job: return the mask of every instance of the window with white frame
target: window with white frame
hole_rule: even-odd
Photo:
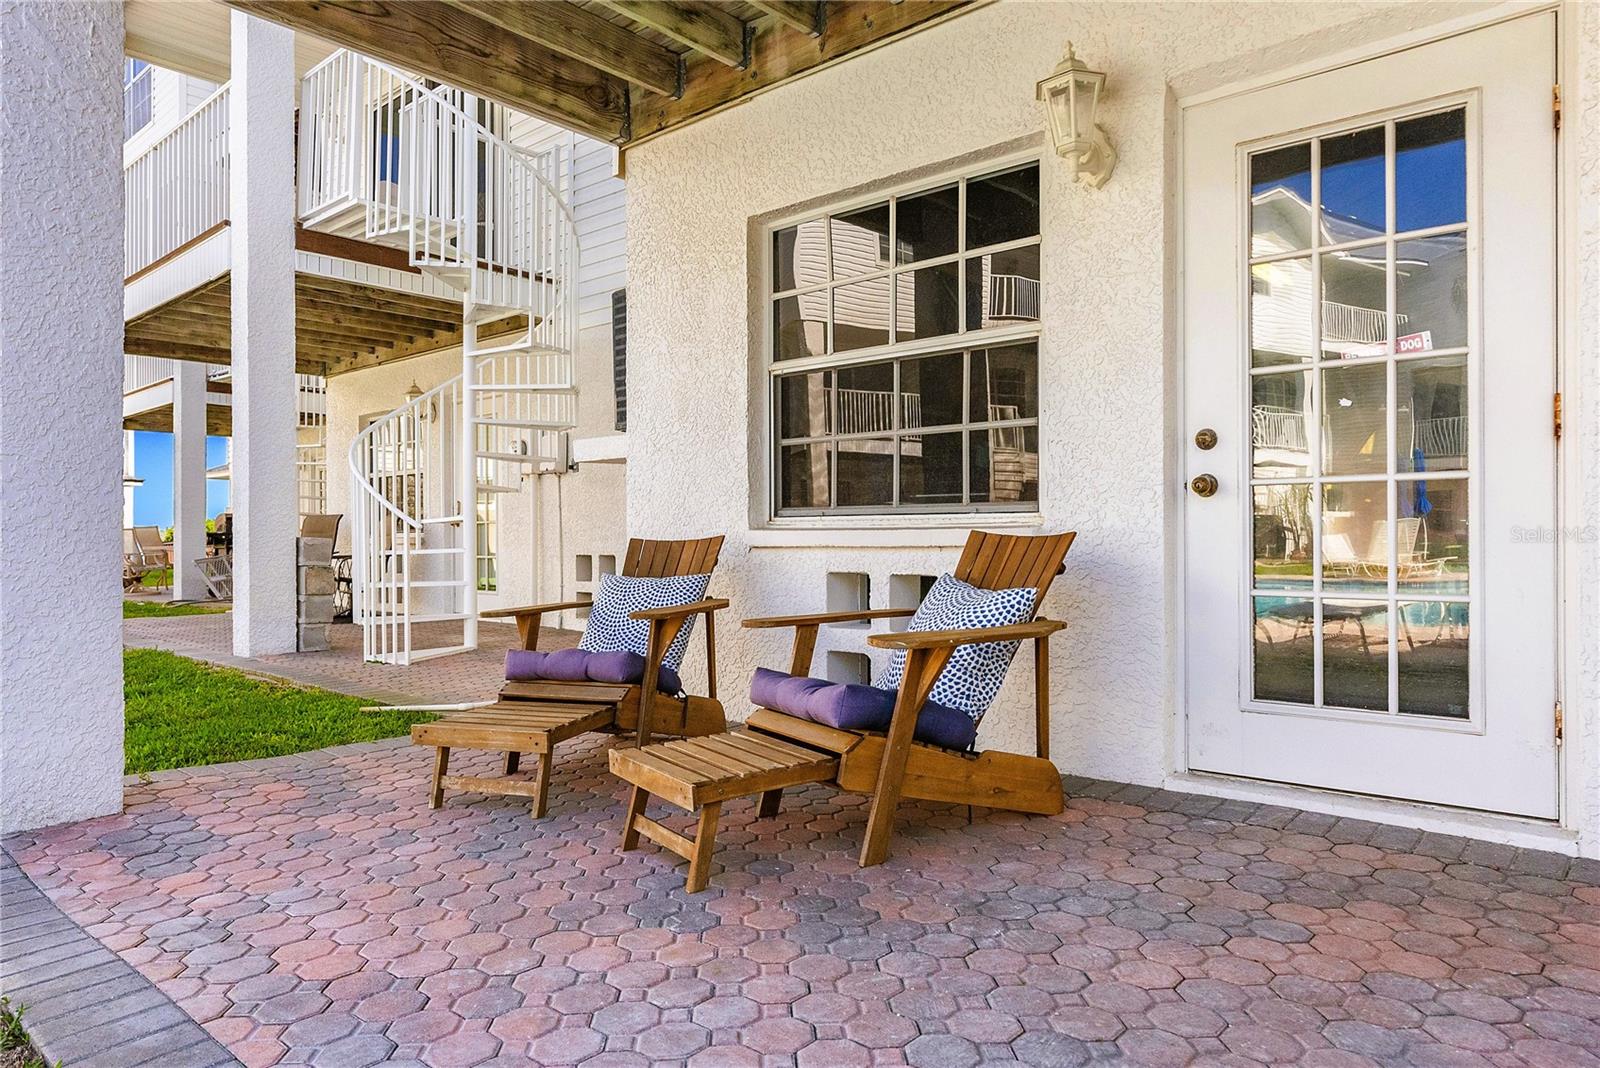
[[[125,58],[124,71],[124,140],[126,141],[152,121],[151,68],[149,64],[137,59]]]
[[[766,348],[773,448],[773,506],[776,515],[1036,510],[1038,505],[1038,340],[1040,313],[1039,164],[1034,160],[930,183],[777,225],[769,235]]]

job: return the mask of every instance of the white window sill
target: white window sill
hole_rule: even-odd
[[[960,547],[966,543],[969,532],[976,529],[1024,532],[1041,528],[1045,523],[1038,513],[992,513],[923,517],[910,520],[904,517],[887,517],[880,521],[860,518],[774,520],[770,525],[749,530],[749,543],[752,548],[838,547]]]

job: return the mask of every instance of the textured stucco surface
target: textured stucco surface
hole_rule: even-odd
[[[1041,345],[1041,527],[1081,533],[1045,610],[1071,622],[1054,646],[1052,755],[1066,772],[1155,784],[1176,766],[1178,560],[1177,363],[1173,340],[1177,98],[1303,64],[1483,8],[1460,4],[1052,4],[998,3],[751,100],[740,107],[629,151],[631,395],[636,398],[628,504],[629,532],[668,535],[725,531],[731,537],[713,593],[734,598],[738,616],[821,609],[828,571],[861,571],[871,575],[873,606],[886,605],[891,574],[936,573],[951,566],[965,531],[911,531],[881,547],[841,546],[861,539],[822,531],[794,531],[790,547],[759,528],[764,499],[757,335],[761,319],[751,292],[762,219],[1004,147],[1041,144],[1043,123],[1033,84],[1056,64],[1069,37],[1086,60],[1110,72],[1103,120],[1122,158],[1108,186],[1097,192],[1073,185],[1060,160],[1047,156],[1042,177],[1044,323]],[[727,627],[720,651],[724,692],[742,695],[755,665],[784,663],[786,636]],[[1030,670],[1021,656],[979,742],[1027,751],[1031,745]],[[859,630],[824,635],[821,650],[861,646]],[[1587,165],[1592,196],[1594,135],[1591,116]],[[1585,259],[1592,266],[1595,240],[1590,216]],[[1593,30],[1594,4],[1582,16]]]
[[[0,237],[8,264],[0,274],[0,725],[0,831],[78,820],[121,810],[123,720],[119,593],[122,441],[121,264],[122,224],[119,81],[123,31],[122,5],[115,3],[0,3]]]

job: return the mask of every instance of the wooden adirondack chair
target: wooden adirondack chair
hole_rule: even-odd
[[[755,709],[741,731],[654,746],[650,750],[616,749],[610,755],[612,770],[635,785],[625,821],[622,848],[632,849],[641,833],[692,861],[686,887],[691,893],[706,886],[721,802],[760,792],[758,816],[776,815],[783,787],[830,780],[841,789],[873,796],[859,862],[864,867],[881,863],[888,855],[895,812],[902,796],[1049,815],[1065,807],[1060,773],[1048,756],[1049,726],[1048,638],[1066,624],[1036,617],[1025,623],[972,630],[896,632],[869,635],[869,645],[907,651],[904,676],[887,732],[841,730],[766,708]],[[950,656],[961,645],[1032,639],[1036,665],[1036,755],[958,752],[913,741],[917,716]],[[1033,587],[1036,613],[1076,534],[1023,536],[972,532],[954,576],[985,589]],[[795,636],[789,674],[808,675],[819,627],[828,624],[910,616],[914,608],[855,611],[749,619],[742,624],[751,628],[794,628]],[[671,831],[643,814],[651,793],[701,816],[695,840]]]
[[[729,606],[726,599],[708,598],[691,604],[637,612],[632,617],[650,622],[649,650],[640,684],[550,681],[506,682],[495,705],[466,710],[412,728],[413,743],[437,747],[430,807],[438,808],[446,787],[484,793],[531,797],[534,818],[545,815],[555,744],[585,733],[634,731],[639,745],[649,745],[653,734],[688,736],[712,734],[727,729],[723,705],[717,700],[714,613]],[[630,539],[621,574],[625,576],[655,578],[702,574],[714,571],[724,538],[716,537],[677,541]],[[654,683],[667,650],[689,620],[697,614],[705,617],[708,685],[706,696],[663,694]],[[505,752],[504,775],[515,775],[523,752],[538,756],[538,774],[532,783],[514,779],[446,775],[451,748],[497,749]],[[544,614],[589,606],[589,600],[571,601],[484,611],[483,618],[515,618],[522,649],[536,650]]]

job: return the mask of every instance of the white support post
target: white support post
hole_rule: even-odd
[[[198,600],[208,597],[207,587],[195,562],[206,553],[206,517],[207,365],[179,360],[174,366],[173,389],[173,585],[173,597],[177,600]]]
[[[0,227],[7,263],[0,275],[0,834],[115,813],[121,809],[124,750],[120,590],[124,439],[121,424],[123,215],[120,78],[124,30],[122,4],[66,1],[53,3],[0,2]]]
[[[473,386],[476,382],[477,310],[471,298],[470,290],[463,304],[463,344],[461,396],[460,476],[463,543],[462,565],[465,581],[463,589],[463,645],[469,649],[476,649],[478,637],[477,473],[476,457],[478,398]]]
[[[231,14],[232,81],[230,105],[233,411],[232,506],[234,518],[234,654],[245,657],[294,651],[297,645],[296,554],[298,511],[295,458],[296,429],[293,99],[294,95],[293,31],[237,11]]]

